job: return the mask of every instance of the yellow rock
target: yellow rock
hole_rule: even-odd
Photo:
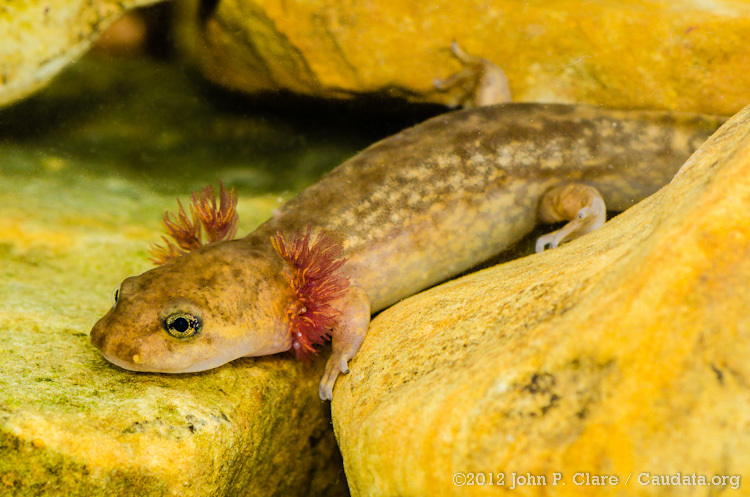
[[[725,487],[683,484],[704,476],[708,484],[724,481],[727,494],[750,473],[750,233],[750,106],[727,123],[683,167],[671,184],[593,233],[564,247],[475,273],[408,299],[377,316],[351,368],[334,389],[333,420],[353,496],[398,496],[498,495],[503,490],[488,484],[504,478],[504,490],[510,490],[514,474],[546,477],[535,486],[516,486],[513,496],[706,495]],[[600,486],[586,476],[617,476],[619,483]],[[683,487],[656,486],[653,477],[666,476]],[[553,473],[563,478],[553,486]]]
[[[31,93],[44,85],[65,66],[81,56],[89,47],[93,40],[128,9],[157,2],[162,0],[129,0],[125,1],[103,0],[0,0],[0,107]]]
[[[750,35],[750,4],[727,0],[706,3],[633,0],[614,2],[565,1],[559,2],[522,2],[507,0],[492,2],[374,1],[362,2],[331,0],[221,0],[213,10],[206,9],[207,2],[191,0],[181,38],[208,77],[228,87],[251,92],[284,90],[325,97],[345,98],[364,92],[383,92],[415,100],[446,103],[454,100],[455,95],[432,91],[433,80],[459,71],[461,67],[448,48],[454,39],[470,54],[487,58],[506,70],[515,100],[599,104],[610,107],[661,108],[730,115],[745,106],[750,88],[750,54],[746,42]]]

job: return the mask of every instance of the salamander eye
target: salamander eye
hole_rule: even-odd
[[[111,306],[115,307],[117,303],[119,298],[119,293],[120,289],[119,287],[114,291],[113,296],[113,305]]]
[[[168,316],[164,321],[164,327],[169,334],[177,338],[187,338],[193,336],[199,332],[202,326],[201,320],[197,316],[187,313],[178,311]]]

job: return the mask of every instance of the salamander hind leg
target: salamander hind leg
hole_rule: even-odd
[[[556,186],[545,192],[540,202],[538,213],[538,220],[543,223],[551,223],[563,221],[570,221],[560,229],[547,234],[539,238],[536,243],[536,252],[543,252],[547,247],[555,248],[561,243],[572,240],[592,231],[603,225],[606,220],[606,206],[600,193],[593,187],[578,183],[570,183]]]
[[[449,77],[444,79],[435,79],[432,84],[437,91],[448,92],[453,95],[452,106],[462,106],[466,108],[477,107],[506,103],[511,101],[511,94],[507,77],[502,69],[487,59],[470,55],[461,49],[455,40],[451,45],[451,50],[454,56],[461,62],[463,69]]]
[[[319,393],[321,400],[332,400],[332,390],[339,373],[349,373],[348,362],[357,352],[368,330],[371,312],[369,299],[363,290],[358,287],[350,287],[347,292],[348,293],[333,305],[341,311],[336,328],[332,331],[332,344],[333,352],[326,365],[325,372],[320,383]]]

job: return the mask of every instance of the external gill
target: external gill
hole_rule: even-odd
[[[238,198],[234,188],[227,192],[222,182],[219,180],[219,200],[217,205],[215,189],[211,186],[204,187],[200,192],[192,192],[191,197],[190,211],[192,216],[192,221],[187,215],[180,200],[178,199],[179,210],[177,214],[165,212],[162,222],[168,235],[173,239],[175,244],[163,235],[164,245],[153,243],[149,250],[152,262],[156,265],[161,265],[179,256],[203,246],[204,244],[233,239],[236,233],[238,218],[236,207]],[[203,242],[202,228],[207,241]]]
[[[289,328],[293,350],[298,358],[305,358],[317,353],[315,345],[321,345],[330,338],[331,330],[337,326],[337,319],[342,313],[331,304],[345,295],[349,286],[349,279],[338,273],[347,260],[341,257],[343,249],[324,234],[319,234],[312,240],[312,228],[308,225],[306,231],[293,233],[287,241],[281,231],[271,238],[271,243],[276,251],[288,265],[287,275],[293,294],[293,301],[287,309]]]

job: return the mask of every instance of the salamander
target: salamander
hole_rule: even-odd
[[[124,280],[116,292],[114,306],[92,327],[91,342],[109,361],[127,370],[169,373],[196,372],[214,368],[238,358],[296,351],[299,357],[319,351],[318,345],[330,337],[333,349],[320,384],[320,397],[330,400],[337,375],[348,372],[348,361],[355,355],[367,332],[371,314],[422,290],[453,277],[508,248],[530,232],[538,222],[568,220],[568,224],[537,242],[539,251],[583,235],[604,223],[605,210],[622,211],[666,184],[695,149],[723,122],[723,118],[654,111],[619,111],[576,105],[510,103],[449,112],[382,140],[349,159],[278,209],[270,219],[243,238],[209,243],[172,258],[163,265]]]

